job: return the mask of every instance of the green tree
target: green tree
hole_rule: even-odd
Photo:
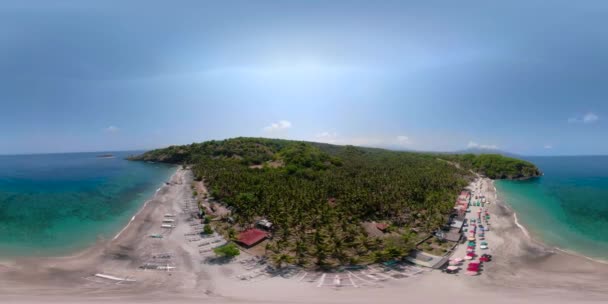
[[[240,251],[236,245],[232,243],[227,244],[213,249],[214,253],[219,257],[229,258],[230,259],[239,255],[240,255]]]
[[[213,234],[214,231],[213,230],[209,224],[205,224],[203,230],[203,234],[209,235]]]
[[[228,230],[228,238],[231,240],[235,240],[236,238],[236,230],[232,227],[231,226]]]
[[[293,256],[283,253],[277,253],[279,254],[274,254],[271,256],[271,260],[274,265],[278,268],[280,269],[286,264],[290,264],[294,263],[295,259]]]

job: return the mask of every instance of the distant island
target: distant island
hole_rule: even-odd
[[[521,179],[537,177],[542,173],[536,166],[529,162],[499,155],[465,155],[401,152],[380,149],[297,141],[259,138],[236,138],[153,150],[128,159],[139,161],[149,161],[188,165],[192,168],[196,181],[202,184],[207,194],[192,184],[193,194],[202,210],[207,210],[206,221],[213,223],[214,229],[231,239],[237,240],[237,235],[254,227],[266,229],[272,237],[265,245],[265,252],[276,264],[291,263],[310,268],[328,269],[343,265],[360,265],[386,261],[407,256],[416,245],[448,222],[459,193],[480,174],[493,179]],[[222,206],[231,212],[222,214],[211,213],[204,205],[209,203]],[[440,255],[448,250],[434,245]]]
[[[112,154],[101,154],[96,156],[98,158],[114,158],[114,155]]]

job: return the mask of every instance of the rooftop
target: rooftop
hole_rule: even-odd
[[[377,223],[376,226],[377,229],[381,231],[385,232],[385,231],[388,227],[390,225],[383,223]]]
[[[259,229],[249,229],[245,231],[240,233],[238,237],[238,242],[248,247],[254,246],[255,245],[263,240],[267,237],[267,233]]]

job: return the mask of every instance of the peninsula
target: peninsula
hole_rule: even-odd
[[[270,239],[262,244],[264,256],[269,256],[278,267],[288,262],[311,269],[328,269],[349,265],[366,265],[403,258],[411,253],[417,245],[433,236],[437,230],[448,224],[454,213],[454,202],[461,190],[471,182],[477,172],[492,178],[532,178],[540,175],[539,169],[529,162],[498,155],[438,155],[426,153],[399,152],[380,149],[262,138],[234,138],[155,150],[130,158],[134,160],[165,162],[192,166],[196,181],[201,183],[200,188],[210,191],[193,191],[204,214],[212,220],[214,228],[228,238],[238,242],[240,234],[253,229],[260,230]],[[441,256],[447,253],[452,244],[438,241],[427,246],[429,251]],[[230,211],[218,214],[204,207],[211,202]],[[271,223],[272,227],[260,225],[260,221]]]

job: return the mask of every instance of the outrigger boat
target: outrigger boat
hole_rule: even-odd
[[[127,278],[123,278],[110,275],[102,274],[103,273],[98,273],[94,276],[97,277],[107,279],[115,281],[128,282],[136,282],[136,280],[135,279]]]
[[[165,265],[167,266],[159,266],[155,269],[160,270],[164,270],[169,271],[177,268],[173,266]]]

